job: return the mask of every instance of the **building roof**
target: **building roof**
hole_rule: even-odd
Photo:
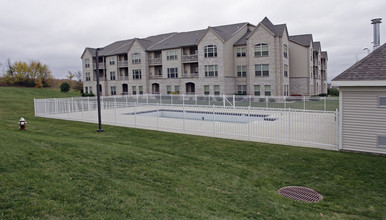
[[[328,55],[327,51],[322,51],[322,57],[323,59],[328,60]]]
[[[286,28],[286,24],[284,24],[274,25],[266,16],[260,23],[262,24],[270,30],[275,36],[279,36],[279,37],[283,36],[284,31]]]
[[[229,39],[243,27],[249,23],[245,22],[243,23],[239,23],[235,24],[227,25],[212,27],[213,30],[225,41],[229,40]]]
[[[321,50],[321,46],[320,42],[313,42],[313,51],[317,52]]]
[[[197,45],[197,43],[201,38],[205,32],[207,30],[197,30],[199,31],[194,31],[177,33],[167,39],[156,44],[148,48],[149,51],[153,51],[160,50],[176,48],[180,47]]]
[[[248,29],[246,33],[233,45],[236,46],[241,46],[246,45],[247,39],[247,38],[252,31],[251,31]]]
[[[369,81],[386,80],[386,44],[384,44],[375,50],[367,56],[359,61],[349,68],[333,79],[332,81]]]
[[[302,35],[297,35],[289,36],[289,40],[293,42],[297,43],[303,46],[308,47],[312,44],[310,43],[314,41],[313,40],[312,34],[304,34]]]

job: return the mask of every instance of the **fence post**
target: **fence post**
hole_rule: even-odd
[[[72,112],[76,112],[75,111],[74,99],[72,96],[71,98]]]
[[[335,112],[336,126],[336,142],[337,150],[341,150],[340,139],[339,135],[340,135],[339,116],[339,112],[337,108]]]
[[[136,117],[136,106],[137,106],[135,102],[134,105],[134,127],[137,128]]]
[[[139,94],[136,94],[136,100],[138,106],[139,100]]]
[[[101,107],[102,105],[102,110],[104,110],[104,105],[103,96],[101,96],[101,105],[102,103]]]
[[[326,97],[324,97],[324,111],[326,111]]]
[[[146,94],[147,106],[149,103],[149,94],[148,93]]]
[[[248,106],[248,122],[247,120],[248,124],[248,141],[250,141],[250,106]]]
[[[114,95],[114,122],[116,125],[117,121],[117,116],[116,118],[117,112],[116,113],[117,110],[117,105],[116,98]]]
[[[215,114],[214,105],[212,106],[213,118],[213,129],[214,137],[216,137],[216,126],[215,121],[216,123],[215,118]]]
[[[36,99],[34,97],[34,112],[35,116],[37,116],[36,107]]]
[[[307,109],[306,108],[306,103],[305,105],[306,101],[306,98],[307,97],[303,96],[304,108],[303,110]]]
[[[157,102],[157,130],[159,130],[159,106]]]
[[[284,102],[284,109],[286,109],[286,96],[283,96]]]
[[[210,101],[211,99],[211,95],[208,95],[208,103],[210,107],[211,103]]]
[[[291,142],[291,108],[289,108],[288,111],[288,135],[289,145]]]
[[[235,95],[233,95],[233,107],[235,110]]]
[[[170,94],[171,101],[171,105],[173,105],[173,96],[174,95]]]
[[[184,100],[185,94],[182,94],[183,101],[182,99],[183,103],[183,107],[184,105]]]
[[[186,133],[185,122],[185,107],[183,102],[183,129],[184,133]]]
[[[66,101],[68,102],[68,117],[70,120],[71,116],[70,117],[71,110],[71,105],[70,100]]]
[[[47,115],[47,99],[45,99],[45,115]]]
[[[84,119],[84,107],[83,106],[84,102],[82,99],[81,103],[81,107],[82,117],[82,122]]]
[[[268,100],[267,96],[265,96],[266,108],[268,108]]]

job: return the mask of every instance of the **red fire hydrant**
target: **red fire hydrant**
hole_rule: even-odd
[[[27,123],[23,117],[21,117],[18,124],[20,125],[20,129],[23,130],[25,130],[25,126]]]

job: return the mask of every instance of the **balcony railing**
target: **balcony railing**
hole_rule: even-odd
[[[182,62],[197,62],[198,60],[198,55],[196,54],[193,54],[189,55],[183,55],[182,58]]]
[[[122,61],[118,61],[118,68],[127,67],[128,67],[128,60],[124,60]]]
[[[162,79],[163,78],[162,75],[149,75],[149,79]]]
[[[162,58],[152,58],[154,59],[149,59],[149,65],[161,65],[162,63]]]
[[[186,74],[182,74],[182,78],[198,78],[198,73],[184,73]]]
[[[99,69],[105,69],[105,64],[103,63],[99,63]],[[96,64],[93,64],[93,68],[96,69]]]

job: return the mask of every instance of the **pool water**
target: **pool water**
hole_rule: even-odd
[[[158,110],[144,111],[133,113],[126,113],[129,115],[134,115],[134,114],[142,116],[155,117],[167,118],[180,119],[192,120],[213,121],[219,122],[240,123],[246,123],[261,120],[272,121],[267,118],[270,115],[262,114],[250,114],[250,117],[248,117],[248,114],[240,113],[228,113],[222,112],[200,111],[185,111],[185,113],[181,110],[160,109]]]

